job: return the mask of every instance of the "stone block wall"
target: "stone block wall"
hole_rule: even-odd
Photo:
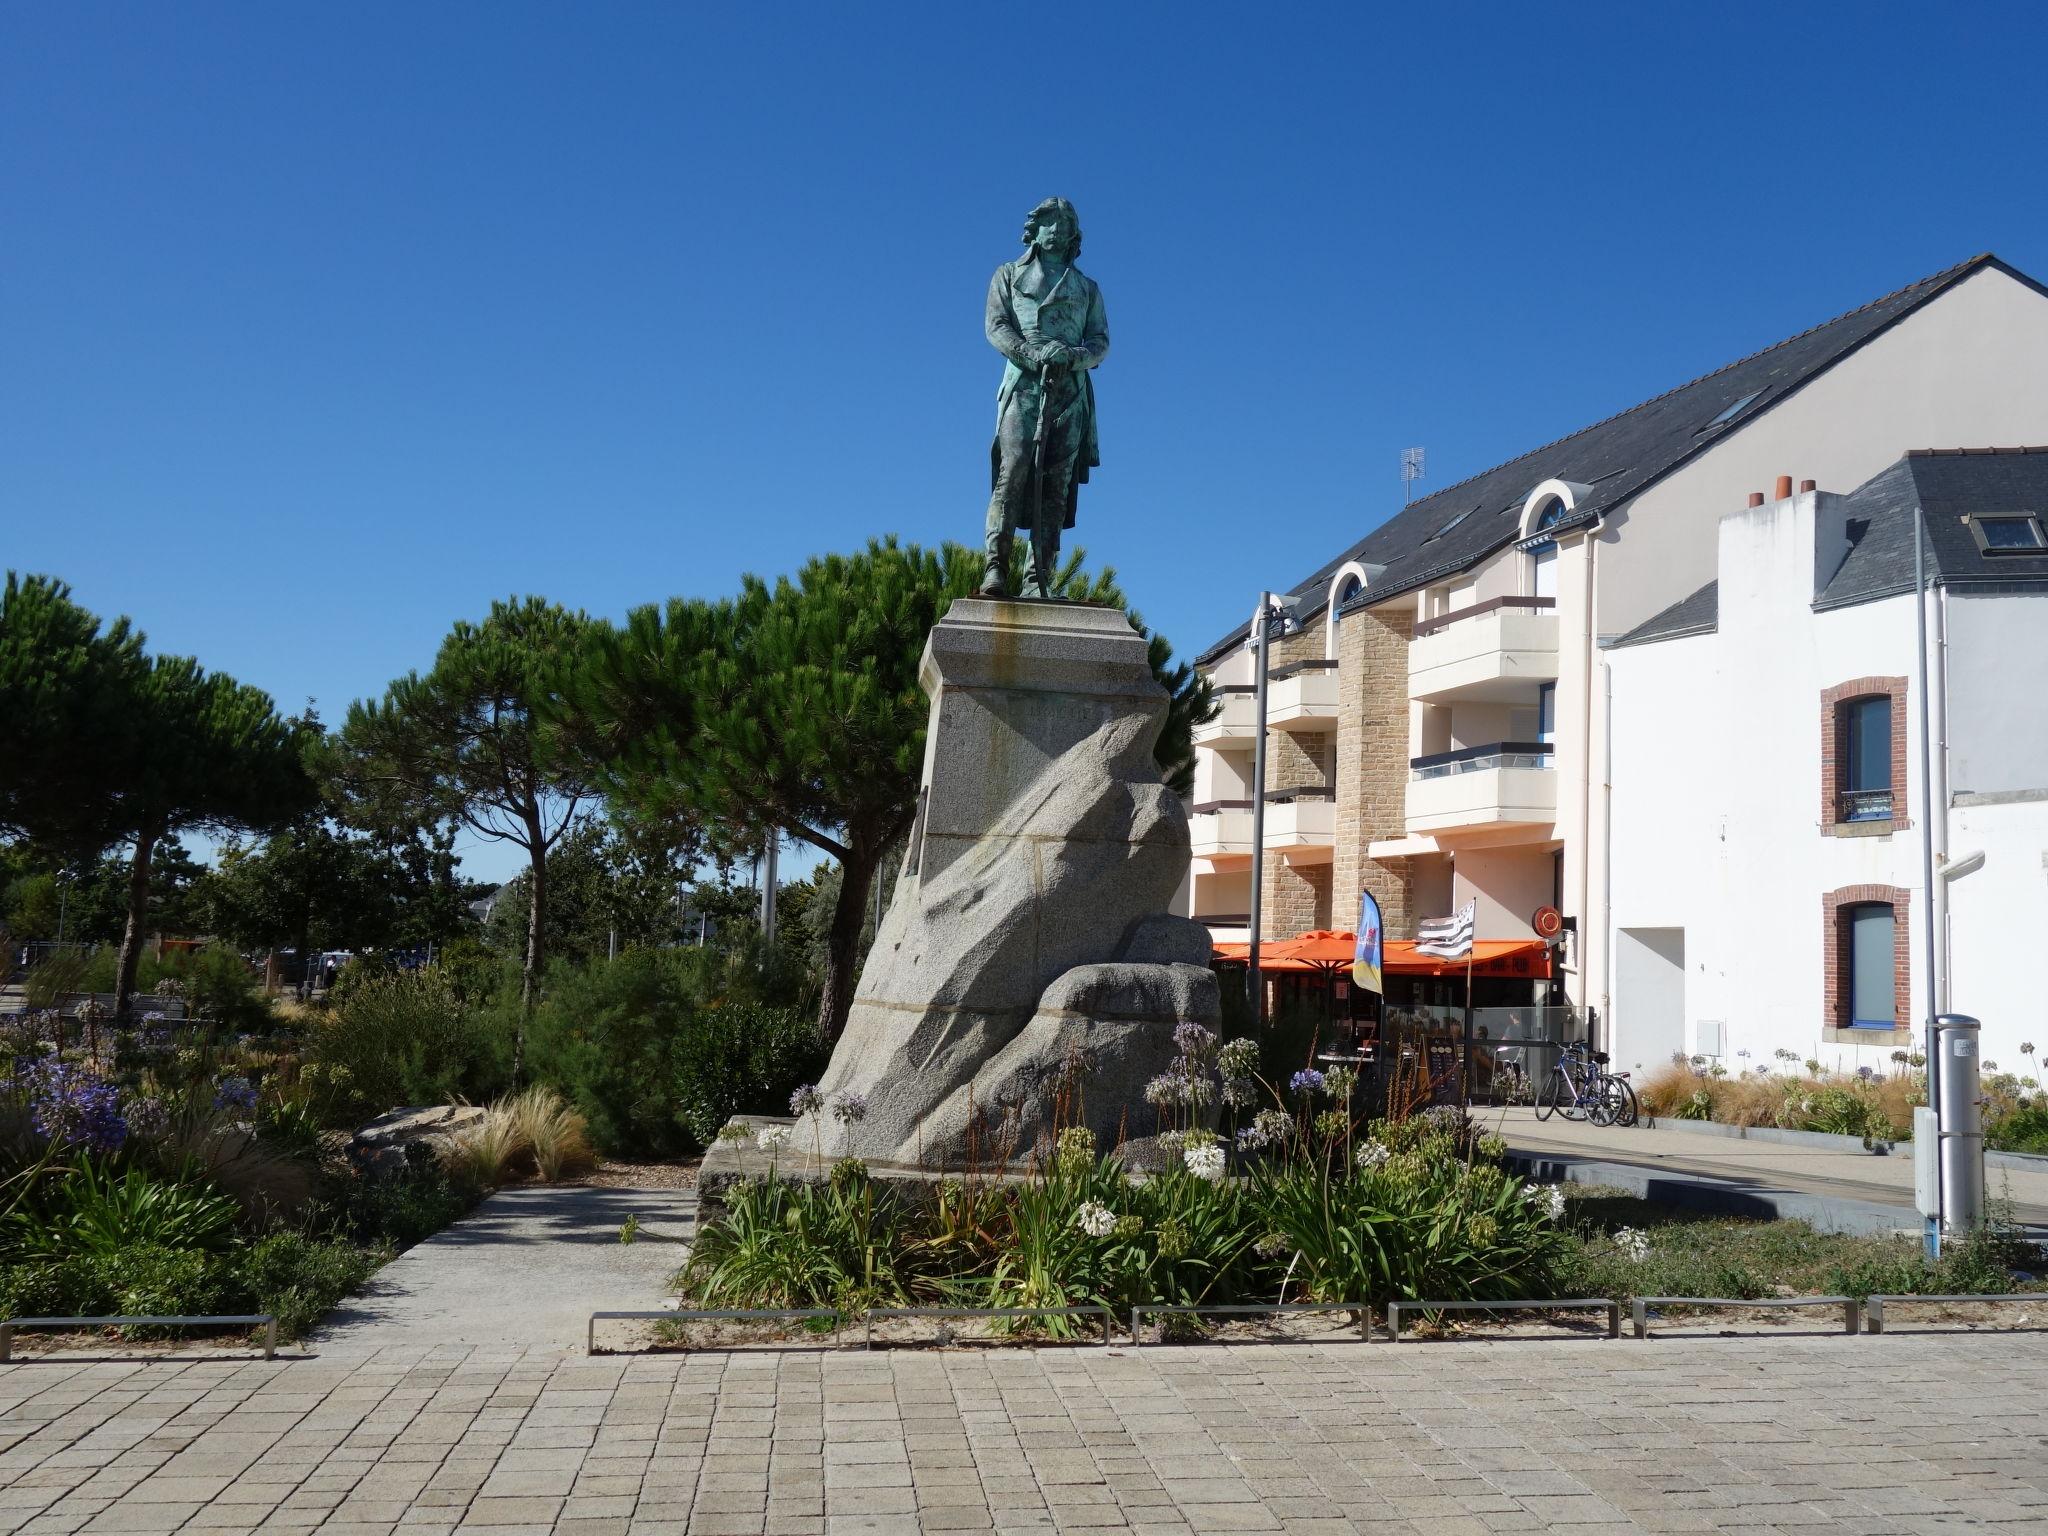
[[[1418,915],[1414,910],[1412,860],[1372,860],[1365,853],[1370,842],[1405,836],[1409,743],[1408,650],[1413,631],[1413,613],[1407,610],[1361,610],[1347,614],[1339,620],[1340,696],[1334,779],[1337,794],[1335,855],[1331,873],[1331,927],[1341,930],[1356,926],[1361,885],[1371,889],[1380,905],[1387,938],[1411,938]]]

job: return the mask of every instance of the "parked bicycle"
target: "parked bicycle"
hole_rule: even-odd
[[[1636,1124],[1639,1108],[1627,1074],[1606,1070],[1611,1057],[1606,1052],[1595,1052],[1584,1041],[1565,1044],[1536,1104],[1536,1118],[1545,1120],[1554,1112],[1569,1120],[1585,1120],[1598,1127],[1620,1126],[1625,1128]]]

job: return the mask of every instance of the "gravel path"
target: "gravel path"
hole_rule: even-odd
[[[695,1227],[695,1194],[689,1190],[566,1185],[507,1188],[487,1198],[469,1215],[403,1254],[378,1273],[364,1292],[339,1308],[312,1340],[317,1351],[356,1353],[403,1346],[513,1346],[532,1349],[581,1349],[592,1310],[658,1308]],[[636,1242],[620,1243],[620,1229],[634,1215],[641,1223]]]

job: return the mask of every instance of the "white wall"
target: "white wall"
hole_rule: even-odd
[[[1686,931],[1686,1050],[1699,1050],[1699,1020],[1723,1020],[1724,1061],[1730,1069],[1767,1064],[1780,1046],[1843,1068],[1889,1066],[1892,1042],[1861,1046],[1825,1042],[1823,896],[1846,885],[1873,883],[1907,888],[1914,1013],[1924,992],[1925,967],[1914,614],[1908,596],[1817,615],[1812,612],[1812,497],[1729,513],[1721,522],[1719,633],[1611,650],[1606,658],[1614,686],[1610,930],[1679,927]],[[1907,676],[1908,770],[1913,829],[1880,836],[1832,837],[1821,833],[1820,691],[1862,674]],[[1631,1051],[1626,997],[1617,990],[1610,1009],[1618,1056]]]
[[[2048,789],[2048,675],[2048,594],[2009,594],[1971,597],[1951,594],[1947,602],[1950,784],[1951,793],[2007,792]]]
[[[1644,1072],[1689,1049],[1685,1000],[1686,960],[1686,931],[1682,928],[1626,928],[1615,931],[1615,990],[1617,1017],[1625,1015],[1630,1022],[1625,1037],[1610,1034],[1617,1070]]]
[[[1848,492],[1914,448],[2048,443],[2048,298],[2000,272],[1986,269],[1967,278],[1640,497],[1605,529],[1597,631],[1620,634],[1692,592],[1715,575],[1716,517],[1755,490],[1770,494],[1776,475],[1815,479],[1823,491]]]
[[[1983,1054],[2006,1070],[2041,1077],[2048,1064],[2048,983],[2044,983],[2041,955],[2048,928],[2048,799],[2004,804],[1956,806],[1950,817],[1950,853],[1956,859],[1982,849],[1986,856],[1981,868],[1950,882],[1950,1007],[1983,1020]],[[2034,1042],[2039,1051],[2029,1062],[2017,1049],[2022,1042]]]
[[[1459,848],[1454,855],[1454,878],[1449,910],[1460,910],[1468,900],[1476,902],[1476,936],[1482,939],[1508,939],[1536,937],[1528,921],[1536,909],[1553,901],[1553,858],[1549,846],[1523,846],[1496,848]],[[1420,916],[1443,915],[1424,912]]]

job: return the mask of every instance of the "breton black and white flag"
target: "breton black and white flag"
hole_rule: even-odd
[[[1473,945],[1476,923],[1476,898],[1450,917],[1424,920],[1418,925],[1418,941],[1415,947],[1419,953],[1446,959],[1461,959],[1469,956]]]

